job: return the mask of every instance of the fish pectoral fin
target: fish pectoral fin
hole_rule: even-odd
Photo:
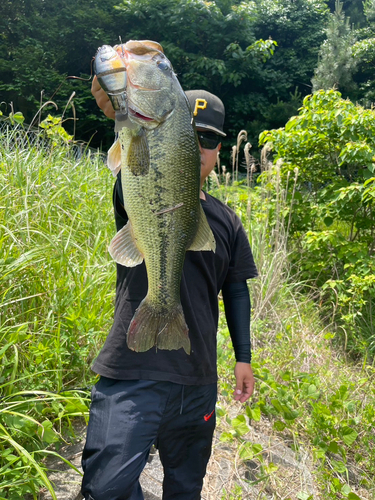
[[[119,231],[112,240],[108,249],[111,256],[116,262],[127,267],[134,267],[140,264],[143,260],[143,256],[137,247],[134,240],[131,224],[129,220],[126,225]]]
[[[109,151],[108,150],[107,161],[107,165],[108,167],[111,171],[114,177],[116,177],[121,168],[121,145],[119,140],[117,139],[111,147]]]
[[[209,225],[205,214],[201,206],[200,207],[199,222],[197,232],[192,243],[187,250],[194,251],[211,251],[215,252],[216,248],[216,243],[215,238]]]
[[[127,160],[127,164],[129,169],[133,175],[138,176],[146,175],[149,171],[150,165],[150,151],[145,131],[142,127],[137,133],[132,136],[128,150]]]

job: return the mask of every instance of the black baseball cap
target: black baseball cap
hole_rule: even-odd
[[[221,136],[225,137],[226,135],[223,130],[225,114],[225,109],[223,103],[218,97],[207,91],[203,90],[190,90],[185,92],[191,107],[196,127],[212,131]]]

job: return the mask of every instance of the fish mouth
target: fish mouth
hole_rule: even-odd
[[[145,115],[143,111],[129,98],[128,103],[128,113],[130,117],[139,120],[146,122],[153,122],[159,124],[165,121],[173,113],[173,109],[164,113],[163,115],[158,116],[158,115],[153,117],[148,115]]]
[[[130,115],[136,118],[146,121],[155,121],[154,118],[147,116],[139,112],[139,110],[135,109],[134,109],[129,106],[128,110]]]

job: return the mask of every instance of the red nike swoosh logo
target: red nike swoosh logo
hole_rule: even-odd
[[[215,411],[214,409],[210,414],[208,414],[204,415],[204,420],[207,421],[211,418]]]

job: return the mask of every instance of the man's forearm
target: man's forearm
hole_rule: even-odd
[[[224,284],[222,291],[226,318],[234,349],[237,362],[250,363],[251,359],[250,323],[251,306],[249,293],[246,281],[241,282],[229,283]]]

